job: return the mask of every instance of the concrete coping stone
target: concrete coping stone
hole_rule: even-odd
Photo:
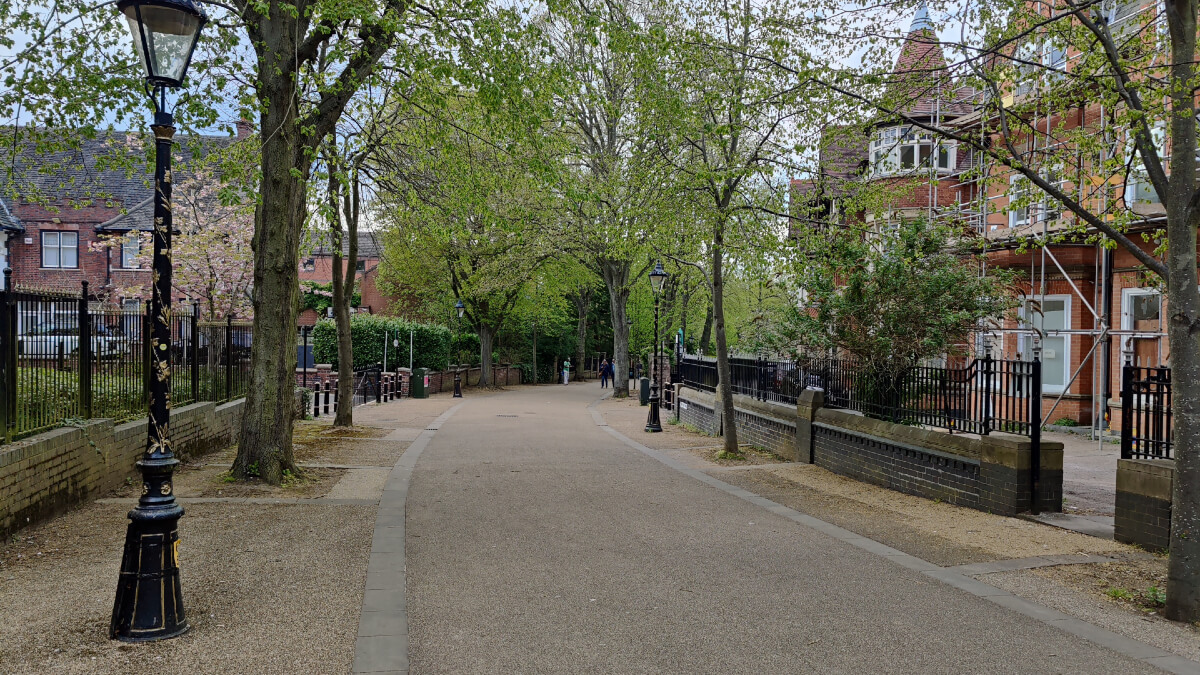
[[[1118,464],[1123,470],[1149,474],[1169,478],[1173,477],[1175,470],[1175,464],[1174,460],[1159,459],[1118,459]]]

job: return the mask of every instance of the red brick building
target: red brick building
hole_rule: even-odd
[[[832,127],[825,132],[817,175],[792,181],[794,225],[834,225],[853,222],[881,232],[892,222],[915,219],[956,224],[980,241],[988,269],[1003,268],[1020,272],[1014,291],[1022,300],[1016,314],[981,332],[971,350],[978,354],[986,348],[1001,357],[1030,359],[1035,341],[1041,342],[1045,421],[1119,427],[1121,364],[1127,359],[1144,366],[1170,365],[1165,330],[1166,300],[1143,265],[1124,249],[1107,249],[1095,232],[1079,227],[1072,214],[1007,168],[913,123],[919,121],[935,128],[988,135],[998,144],[997,130],[981,105],[988,93],[957,85],[947,67],[942,46],[922,5],[898,54],[891,87],[911,87],[915,93],[900,115],[865,127]],[[1102,113],[1086,101],[1059,112],[1035,103],[1045,87],[1056,86],[1055,71],[1070,71],[1078,55],[1056,47],[1053,40],[1030,37],[1031,45],[1018,45],[1018,58],[1043,66],[1018,71],[1018,81],[1004,83],[1005,108],[1029,104],[1028,130],[1014,138],[1016,147],[1031,157],[1071,151],[1053,136],[1068,128],[1118,137],[1119,130],[1107,130]],[[1113,186],[1096,194],[1108,195],[1108,204],[1087,206],[1109,214],[1118,209],[1130,217],[1130,233],[1154,232],[1164,211],[1146,181],[1133,172],[1128,176],[1086,176],[1093,184]],[[1155,5],[1147,0],[1116,2],[1111,20],[1116,31],[1124,21],[1140,27]],[[883,207],[872,212],[839,208],[839,200],[869,192],[884,199]],[[1056,176],[1052,164],[1045,175],[1069,194],[1078,187],[1065,176]],[[1159,243],[1151,237],[1140,245],[1151,253]]]
[[[360,293],[361,301],[356,311],[374,314],[386,314],[392,311],[393,299],[383,296],[377,285],[382,247],[379,237],[375,232],[358,232],[357,259],[355,263],[356,290]],[[303,287],[305,281],[326,284],[332,283],[334,267],[333,252],[326,244],[315,249],[310,255],[302,257],[299,273],[299,279]],[[319,318],[315,310],[305,308],[298,317],[297,324],[301,326],[312,326]],[[343,242],[342,250],[343,260],[341,271],[343,275],[348,264],[349,242]]]
[[[43,152],[30,148],[4,160],[13,171],[4,178],[0,200],[0,265],[11,269],[14,289],[77,294],[87,280],[91,299],[120,305],[126,302],[117,289],[150,282],[150,271],[138,263],[137,255],[142,246],[149,246],[153,217],[153,168],[146,163],[140,144],[120,133],[83,141],[77,149]],[[97,247],[98,242],[117,236],[126,240],[118,246]],[[186,164],[176,159],[176,178],[186,175]],[[230,138],[204,138],[205,144],[230,143]],[[238,139],[250,134],[248,124],[238,124]]]

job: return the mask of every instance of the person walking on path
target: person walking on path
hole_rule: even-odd
[[[562,373],[562,384],[567,385],[569,381],[569,375],[571,366],[568,359],[564,359]]]
[[[610,376],[610,371],[611,367],[607,359],[604,359],[601,364],[599,373],[601,382],[602,389],[607,387],[608,379]]]

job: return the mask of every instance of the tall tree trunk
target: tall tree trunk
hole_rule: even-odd
[[[1195,0],[1167,0],[1166,7],[1172,47],[1170,135],[1174,146],[1170,162],[1170,183],[1165,203],[1168,219],[1168,300],[1170,311],[1168,330],[1172,373],[1175,464],[1170,532],[1166,616],[1172,620],[1193,622],[1200,619],[1200,329],[1200,294],[1197,287],[1197,230],[1200,220],[1196,207],[1191,205],[1196,188],[1197,127],[1194,94],[1194,57],[1197,41],[1197,9]]]
[[[350,321],[350,307],[354,291],[357,266],[357,243],[359,191],[356,177],[352,179],[351,184],[343,187],[331,166],[328,186],[333,220],[331,224],[331,245],[333,253],[332,295],[338,342],[338,406],[333,426],[353,426],[354,365]],[[343,232],[342,223],[343,217],[347,225],[348,249],[347,261],[342,259]],[[343,203],[339,203],[339,194],[344,194]]]
[[[713,301],[710,297],[706,310],[706,314],[698,346],[698,348],[701,354],[708,354],[712,353],[711,342],[711,338],[713,319]]]
[[[575,360],[575,379],[581,381],[585,379],[584,375],[586,371],[585,367],[587,330],[588,324],[587,320],[592,294],[591,290],[583,290],[573,295],[572,299],[576,308],[577,316]]]
[[[613,382],[613,398],[627,398],[629,394],[629,332],[627,324],[627,305],[629,294],[628,281],[631,265],[631,261],[602,259],[599,264],[601,276],[605,283],[609,294],[611,316],[614,339],[613,355],[612,362],[614,375]]]
[[[480,325],[479,330],[480,345],[481,371],[478,385],[482,387],[491,385],[493,381],[492,372],[492,362],[493,342],[496,331],[493,326],[484,325]]]
[[[296,357],[296,323],[298,286],[299,238],[307,213],[306,181],[311,165],[296,118],[295,86],[284,78],[265,75],[259,81],[259,99],[265,104],[260,119],[262,134],[261,163],[263,171],[252,246],[254,251],[253,338],[251,345],[251,367],[237,456],[231,471],[238,478],[257,476],[272,484],[280,483],[285,470],[296,471],[292,445]],[[274,17],[262,21],[264,31],[271,29],[275,55],[292,54],[300,40],[292,21]],[[259,73],[270,73],[281,64],[260,62]]]
[[[723,243],[725,220],[722,214],[714,225],[712,253],[712,313],[715,330],[719,389],[722,406],[724,446],[724,452],[734,454],[739,452],[737,437],[735,409],[731,384],[731,373],[723,307]]]
[[[687,340],[688,316],[691,298],[694,292],[694,286],[693,289],[681,294],[680,311],[680,329],[682,334],[681,341],[681,350],[687,351],[686,338]]]

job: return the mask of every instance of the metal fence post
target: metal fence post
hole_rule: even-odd
[[[1031,442],[1030,457],[1031,490],[1030,499],[1030,510],[1033,515],[1040,515],[1041,460],[1042,390],[1042,364],[1040,358],[1040,348],[1035,348],[1031,369],[1030,424],[1030,438]]]
[[[78,307],[78,362],[79,406],[81,418],[90,419],[93,412],[92,399],[92,374],[93,364],[91,344],[91,325],[88,304],[88,283],[85,279],[81,284],[81,294]]]
[[[1121,391],[1121,408],[1122,412],[1121,431],[1121,459],[1132,459],[1132,444],[1133,410],[1134,406],[1132,384],[1134,373],[1134,368],[1128,358],[1122,368]]]
[[[14,307],[11,288],[12,269],[4,268],[4,287],[0,292],[0,433],[6,443],[10,441],[14,417],[16,393],[15,388],[10,381],[10,376],[15,375],[15,369],[12,365],[16,360],[16,344],[14,326],[15,322]]]
[[[144,305],[144,312],[142,318],[142,339],[143,353],[142,357],[143,375],[143,389],[142,393],[143,403],[149,406],[149,392],[151,388],[152,372],[151,360],[152,354],[151,338],[152,324],[152,319],[151,301],[146,301]]]
[[[227,317],[225,336],[226,367],[225,372],[225,400],[229,401],[233,399],[233,357],[232,312]]]
[[[982,428],[981,435],[988,435],[992,429],[994,406],[994,367],[995,363],[989,348],[985,353],[983,361],[983,390],[980,397],[981,405]]]
[[[193,302],[192,307],[192,315],[190,323],[190,354],[191,364],[190,375],[192,391],[192,401],[197,402],[201,401],[200,388],[199,347],[198,317],[199,311],[199,302]]]

